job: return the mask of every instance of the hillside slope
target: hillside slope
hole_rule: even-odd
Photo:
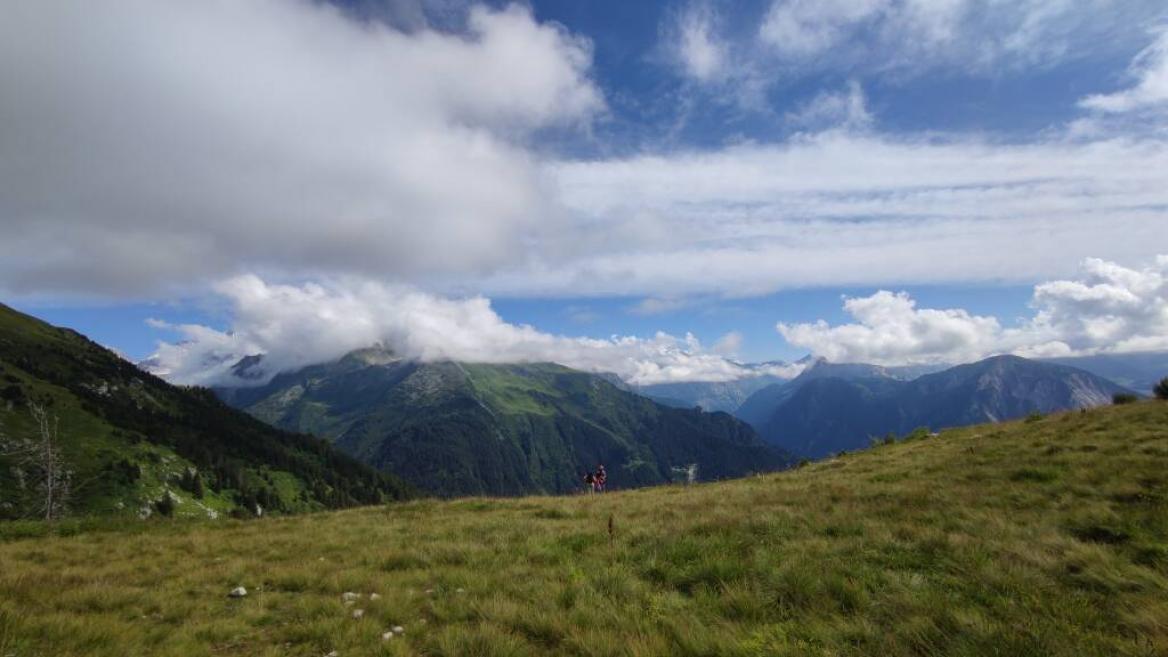
[[[75,332],[50,325],[0,304],[0,430],[11,439],[25,439],[34,433],[29,403],[43,404],[58,419],[66,466],[74,471],[71,513],[151,514],[164,496],[176,501],[176,513],[214,516],[235,510],[304,511],[380,502],[406,495],[408,487],[398,480],[377,473],[316,438],[277,430],[223,404],[209,390],[178,388],[146,373]],[[19,463],[0,456],[0,518],[28,516],[32,493]]]
[[[227,401],[278,427],[318,433],[367,464],[399,476],[428,491],[443,495],[567,492],[580,489],[582,473],[605,463],[611,487],[621,488],[665,483],[680,475],[674,469],[697,463],[700,478],[715,479],[777,469],[791,463],[789,458],[761,442],[750,427],[726,414],[669,408],[619,388],[600,377],[551,364],[487,365],[449,362],[423,363],[398,359],[383,351],[372,349],[352,353],[337,361],[278,376],[264,387],[221,390]]]
[[[597,496],[412,502],[380,508],[245,522],[132,524],[128,530],[0,541],[0,651],[19,655],[119,657],[129,654],[234,655],[473,655],[837,655],[843,657],[878,655],[1141,656],[1168,655],[1168,403],[1148,402],[1052,416],[1036,421],[971,427],[812,464],[801,469],[735,481],[644,489]],[[248,587],[249,597],[230,601],[225,593],[239,584]],[[361,595],[349,606],[342,597],[346,591]],[[404,631],[383,640],[394,625]]]

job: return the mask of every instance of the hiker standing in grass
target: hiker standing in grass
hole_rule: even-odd
[[[604,464],[599,464],[597,470],[594,476],[595,482],[595,489],[599,492],[604,492],[606,483],[607,476]]]
[[[595,487],[596,483],[595,476],[592,472],[587,472],[584,477],[585,491],[587,494],[591,494],[595,492]]]

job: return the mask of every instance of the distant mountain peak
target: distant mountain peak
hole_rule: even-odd
[[[764,438],[795,453],[816,457],[843,449],[849,450],[867,446],[870,437],[889,433],[904,434],[922,425],[935,429],[1022,417],[1033,412],[1044,413],[1107,404],[1115,393],[1125,391],[1121,386],[1083,370],[1009,355],[1000,355],[918,376],[911,368],[891,368],[862,364],[836,364],[819,361],[791,382],[762,389],[745,402],[735,414],[754,425]]]

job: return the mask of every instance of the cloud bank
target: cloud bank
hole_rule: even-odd
[[[622,159],[564,162],[551,168],[561,198],[577,219],[561,233],[574,250],[481,278],[482,289],[493,294],[570,294],[581,289],[593,294],[633,294],[669,298],[698,294],[749,296],[798,287],[1046,280],[1073,274],[1073,263],[1091,256],[1129,263],[1168,251],[1164,212],[1168,204],[1168,140],[1115,138],[1082,141],[1055,134],[1034,143],[1001,143],[981,138],[946,135],[898,138],[846,130],[830,130],[803,136],[784,144],[740,144],[716,150],[639,155]]]
[[[844,309],[857,321],[832,327],[822,320],[811,324],[777,324],[777,330],[789,343],[836,362],[866,362],[889,365],[969,362],[995,354],[1010,353],[1034,357],[1049,357],[1168,350],[1168,256],[1159,256],[1153,265],[1136,270],[1098,259],[1085,260],[1080,279],[1051,281],[1036,286],[1031,304],[1036,314],[1018,327],[1006,328],[994,317],[973,315],[962,309],[920,309],[907,294],[880,291],[868,297],[845,299]]]
[[[230,302],[233,315],[230,329],[222,332],[202,325],[170,325],[155,321],[155,327],[176,330],[183,338],[179,343],[161,343],[149,362],[151,369],[173,382],[200,385],[261,383],[234,378],[230,369],[243,357],[262,353],[267,379],[280,372],[337,359],[350,351],[379,344],[403,357],[423,361],[452,360],[483,363],[554,362],[585,371],[615,373],[628,383],[642,385],[680,381],[725,381],[765,374],[787,377],[796,376],[801,367],[779,365],[763,368],[747,368],[721,355],[738,348],[740,337],[732,334],[723,338],[711,352],[690,334],[680,338],[660,332],[649,338],[615,336],[609,339],[574,338],[543,333],[530,326],[506,323],[493,311],[487,298],[448,299],[407,288],[356,280],[338,281],[331,284],[272,285],[250,274],[221,282],[215,290]]]

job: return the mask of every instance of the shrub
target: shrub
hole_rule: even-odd
[[[905,437],[905,440],[921,440],[930,437],[931,433],[930,428],[921,426],[915,429]]]
[[[1115,393],[1112,400],[1114,405],[1121,405],[1135,403],[1139,399],[1137,395],[1130,393]]]
[[[175,501],[169,491],[166,491],[164,495],[158,500],[154,504],[155,511],[162,517],[172,517],[176,507]]]
[[[1164,377],[1154,388],[1153,391],[1157,399],[1168,400],[1168,377]]]
[[[1028,423],[1032,423],[1040,421],[1044,419],[1044,415],[1041,413],[1036,411],[1031,413],[1026,417],[1025,422]]]

